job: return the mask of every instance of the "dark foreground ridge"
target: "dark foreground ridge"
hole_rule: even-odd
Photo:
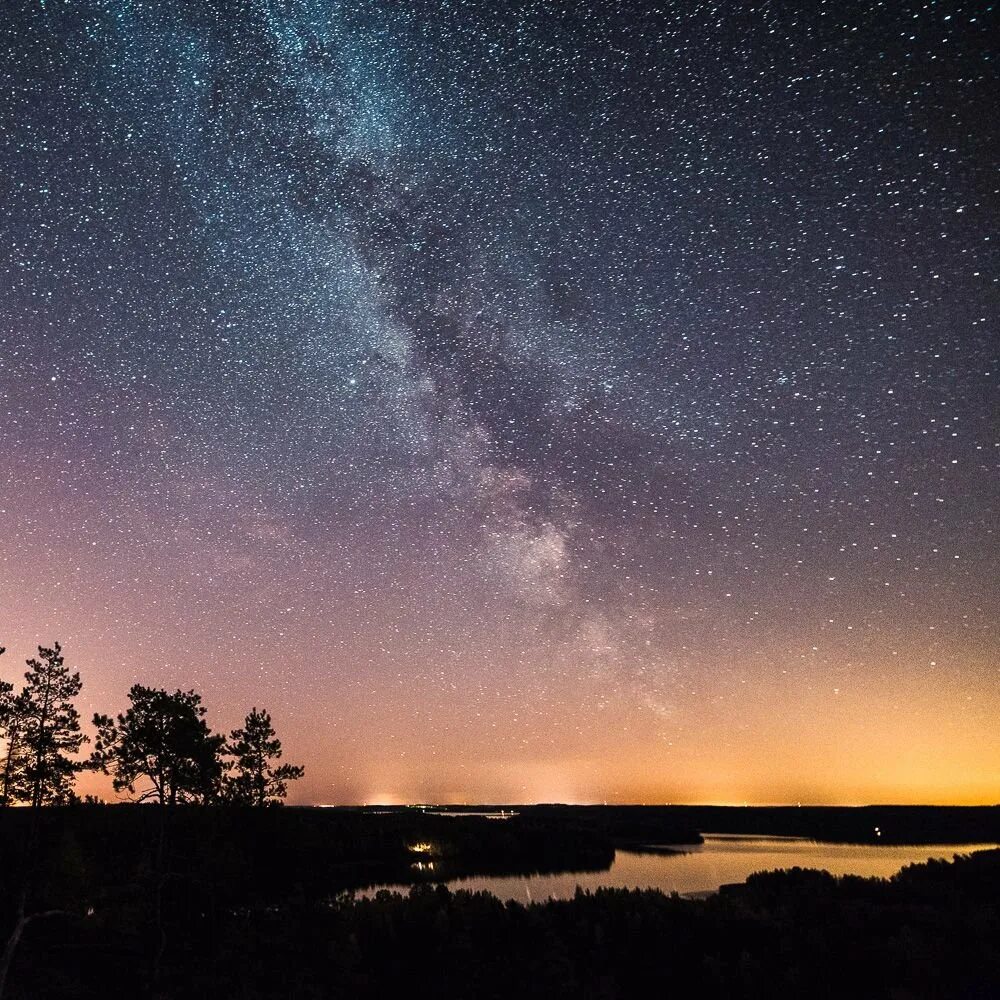
[[[29,911],[50,914],[28,925],[12,965],[6,997],[82,1000],[107,996],[177,998],[376,998],[406,996],[612,1000],[645,996],[966,998],[995,997],[1000,975],[1000,850],[908,867],[891,880],[834,877],[824,872],[798,870],[758,875],[705,900],[690,900],[653,891],[603,890],[568,900],[527,906],[423,883],[404,896],[382,893],[373,899],[355,899],[343,888],[383,879],[388,871],[413,879],[436,879],[473,871],[524,871],[606,867],[612,856],[611,839],[690,837],[670,811],[531,807],[512,819],[436,815],[416,809],[367,810],[180,808],[169,811],[164,862],[156,863],[163,813],[157,806],[80,806],[41,811],[40,874]],[[5,810],[0,818],[0,851],[14,859],[30,810]],[[9,900],[17,864],[0,868],[0,899]]]

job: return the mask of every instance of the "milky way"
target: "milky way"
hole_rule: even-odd
[[[216,726],[232,727],[252,703],[270,707],[291,756],[308,764],[300,800],[995,800],[1000,783],[996,514],[997,88],[992,9],[972,4],[671,4],[655,9],[538,3],[120,2],[15,4],[0,27],[0,227],[0,637],[10,661],[57,637],[84,675],[86,708],[116,709],[134,680],[202,690]]]

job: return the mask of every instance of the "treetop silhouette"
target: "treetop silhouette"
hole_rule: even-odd
[[[96,713],[93,722],[98,731],[91,760],[93,766],[112,777],[115,791],[126,791],[140,801],[155,799],[162,805],[174,805],[180,802],[207,801],[214,797],[221,778],[222,766],[219,755],[224,743],[224,737],[212,733],[204,718],[206,711],[198,694],[192,690],[173,693],[136,684],[129,691],[130,706],[114,718]],[[137,784],[145,778],[149,786],[137,789]]]
[[[235,803],[256,806],[276,805],[286,797],[288,781],[296,780],[304,776],[304,767],[287,764],[273,766],[273,762],[282,758],[282,746],[274,731],[269,713],[254,707],[246,717],[243,728],[233,730],[225,752],[233,758],[225,781],[226,799]]]
[[[87,764],[75,759],[87,737],[81,732],[78,712],[72,702],[82,690],[80,675],[66,667],[60,644],[56,641],[52,648],[38,646],[38,656],[28,660],[24,687],[15,695],[13,683],[0,680],[0,737],[5,743],[0,780],[0,803],[24,802],[36,806],[69,802],[73,795],[72,786],[76,776]]]

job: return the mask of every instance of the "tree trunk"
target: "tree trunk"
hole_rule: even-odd
[[[13,732],[8,733],[8,743],[4,766],[3,779],[2,804],[6,806],[10,804],[9,796],[10,792],[11,771],[18,743],[19,733]]]
[[[14,954],[25,929],[32,921],[56,915],[65,915],[66,911],[58,910],[50,910],[28,915],[25,914],[25,897],[23,893],[19,902],[17,919],[0,958],[0,1000],[2,1000],[5,990],[7,978]]]
[[[155,923],[158,940],[152,963],[151,974],[151,983],[154,994],[159,982],[163,957],[167,946],[167,935],[163,920],[163,892],[166,879],[166,872],[165,868],[168,808],[161,804],[160,809],[160,823],[156,859],[156,882],[154,898]]]
[[[46,681],[41,711],[39,717],[38,730],[36,734],[34,783],[32,791],[32,809],[36,814],[42,803],[44,783],[43,765],[42,767],[46,727],[51,706],[50,702],[52,681],[51,673],[52,669],[50,662],[47,666]]]
[[[26,895],[26,890],[23,890],[19,898],[17,915],[14,927],[6,943],[3,953],[0,957],[0,1000],[2,999],[10,966],[16,949],[28,921],[25,915]]]

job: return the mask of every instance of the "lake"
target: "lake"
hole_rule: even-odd
[[[993,848],[996,844],[900,846],[876,846],[824,843],[798,838],[704,834],[704,844],[681,848],[687,853],[679,854],[652,853],[618,850],[610,869],[604,871],[500,877],[478,876],[451,880],[445,883],[451,890],[488,891],[502,899],[524,902],[571,898],[577,887],[592,891],[602,887],[655,888],[667,893],[700,894],[713,892],[723,884],[741,882],[754,872],[795,867],[824,869],[835,875],[891,876],[907,864],[924,862],[931,858],[952,858],[957,854]],[[357,894],[367,897],[382,889],[406,893],[410,886],[400,884],[374,886]]]

